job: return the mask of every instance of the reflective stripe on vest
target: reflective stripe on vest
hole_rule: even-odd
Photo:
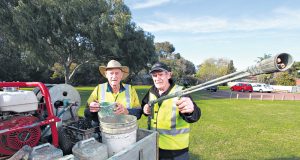
[[[101,83],[101,102],[105,102],[106,86],[109,85],[107,83],[103,83],[102,85]]]
[[[130,108],[130,98],[129,85],[127,84],[126,83],[124,87],[125,89],[125,95],[127,104],[127,108]]]
[[[175,129],[177,128],[169,130],[161,129],[157,129],[157,131],[161,134],[173,135],[174,136],[178,134],[180,134],[189,133],[190,131],[190,129],[189,128],[181,129]],[[156,129],[152,127],[151,129],[154,130]]]
[[[177,110],[176,101],[175,100],[177,99],[173,98],[172,101],[173,101],[172,106],[172,111],[171,126],[171,131],[174,130],[176,130],[176,108]],[[174,92],[178,91],[179,89],[182,90],[178,87],[180,86],[175,85]]]
[[[126,106],[126,108],[130,108],[130,95],[129,84],[125,84],[124,86],[125,90]],[[101,92],[101,102],[105,102],[106,100],[106,92],[108,83],[102,83],[104,84],[100,84]]]

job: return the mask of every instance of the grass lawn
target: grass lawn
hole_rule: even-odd
[[[300,159],[300,101],[266,101],[217,99],[202,100],[200,96],[206,93],[192,93],[193,99],[201,109],[202,113],[201,119],[197,122],[191,125],[190,144],[190,149],[191,159],[275,159],[279,160],[294,159]],[[82,104],[85,104],[86,100],[94,87],[77,87],[82,99]],[[150,86],[135,86],[141,101]],[[146,128],[146,117],[143,116],[139,121],[139,128]],[[79,113],[82,115],[82,108]]]
[[[300,102],[284,101],[277,101],[273,102],[269,101],[228,100],[197,100],[197,103],[202,110],[202,116],[200,121],[192,125],[192,129],[190,149],[194,159],[300,159],[300,124]]]
[[[228,86],[218,86],[218,89],[221,90],[230,90],[230,87]]]

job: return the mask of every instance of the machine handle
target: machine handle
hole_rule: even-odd
[[[33,152],[39,149],[46,147],[51,147],[51,144],[50,143],[46,143],[35,147],[33,147],[32,153]]]
[[[82,146],[86,143],[88,143],[92,141],[95,142],[96,141],[94,137],[84,140],[80,141],[78,145],[79,145],[80,148]]]

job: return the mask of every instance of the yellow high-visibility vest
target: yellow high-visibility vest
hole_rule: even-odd
[[[136,91],[131,85],[127,84],[121,84],[124,86],[125,90],[121,92],[115,94],[111,92],[107,92],[108,83],[102,83],[104,84],[99,84],[93,91],[88,99],[87,103],[89,104],[94,101],[96,100],[99,102],[117,102],[122,104],[127,109],[140,107],[139,99],[138,98]]]
[[[160,107],[157,103],[155,104],[153,109],[154,113],[153,117],[151,120],[151,129],[153,130],[157,130],[159,133],[159,148],[169,150],[178,150],[183,149],[188,147],[189,143],[189,138],[190,124],[185,121],[179,114],[179,111],[176,105],[176,101],[178,100],[178,96],[174,98],[168,99],[163,101]],[[182,90],[183,87],[176,85],[171,89],[172,90],[168,93],[170,94],[180,90]],[[157,99],[155,95],[150,92],[149,97],[149,101]]]

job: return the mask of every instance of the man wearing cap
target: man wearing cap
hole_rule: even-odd
[[[188,151],[189,141],[190,123],[198,121],[201,115],[200,108],[194,103],[189,95],[179,98],[177,97],[165,100],[161,102],[157,103],[150,107],[148,104],[149,101],[155,100],[163,96],[179,91],[184,88],[175,84],[171,78],[172,74],[171,70],[165,63],[158,62],[151,67],[150,73],[152,77],[154,84],[142,100],[143,112],[146,116],[151,116],[150,129],[155,130],[159,132],[159,160],[188,160],[189,156]]]
[[[129,73],[129,68],[126,66],[122,66],[117,60],[112,60],[108,62],[107,66],[100,66],[99,68],[100,74],[107,78],[108,82],[100,84],[94,89],[87,101],[88,108],[84,112],[85,117],[90,119],[97,123],[99,121],[97,112],[101,109],[100,102],[116,102],[116,107],[114,113],[117,114],[126,114],[135,115],[138,120],[141,116],[142,112],[137,94],[135,89],[131,85],[122,83],[120,81],[126,79]]]

